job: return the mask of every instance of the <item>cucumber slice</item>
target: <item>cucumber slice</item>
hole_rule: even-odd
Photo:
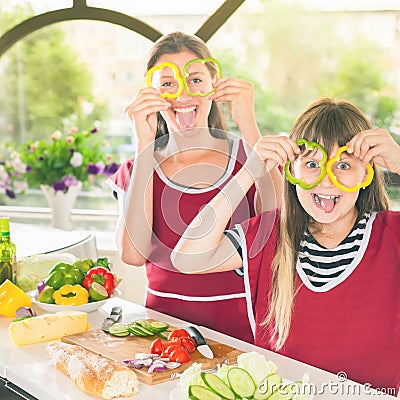
[[[256,389],[256,385],[253,379],[249,373],[245,370],[241,368],[237,367],[233,367],[228,371],[227,376],[228,382],[235,394],[241,398],[248,398],[252,397]]]
[[[197,385],[192,385],[190,386],[189,387],[189,399],[192,400],[222,400],[224,399],[214,392],[203,386]]]
[[[136,336],[144,337],[148,335],[143,332],[143,331],[139,329],[138,330],[139,326],[134,324],[131,324],[127,326],[128,331],[132,334]]]
[[[159,331],[161,332],[157,332],[157,336],[158,336],[163,339],[168,339],[169,331]]]
[[[159,333],[157,332],[165,331],[169,326],[169,324],[164,322],[159,321],[143,320],[136,320],[135,323],[141,327],[146,329],[154,333]]]
[[[282,383],[282,379],[280,375],[274,373],[267,376],[261,381],[256,390],[253,396],[255,400],[264,400],[269,399],[272,393],[280,389]]]
[[[134,327],[137,331],[142,332],[143,336],[153,336],[154,334],[154,333],[147,329],[139,325],[134,325]]]
[[[281,387],[279,390],[274,392],[268,399],[269,400],[291,400],[296,394],[300,394],[301,392],[302,383],[300,382],[294,382]]]
[[[150,321],[150,323],[148,327],[146,328],[156,333],[163,332],[161,331],[165,331],[169,328],[169,324],[164,322],[158,321]]]
[[[109,332],[111,335],[123,337],[124,336],[128,336],[130,333],[128,329],[127,330],[127,325],[123,323],[115,323],[109,328]]]
[[[213,391],[223,398],[223,399],[234,400],[236,398],[235,394],[230,387],[223,382],[217,375],[210,373],[206,373],[202,372],[201,374],[201,378],[206,385]]]

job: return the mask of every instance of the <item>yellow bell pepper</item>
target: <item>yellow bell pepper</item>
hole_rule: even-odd
[[[7,279],[0,286],[0,315],[9,318],[16,316],[16,311],[21,307],[32,307],[32,299],[17,286]]]
[[[66,284],[59,289],[54,292],[53,297],[57,305],[71,305],[76,306],[88,303],[89,295],[88,291],[85,288],[78,284],[74,285]]]
[[[374,169],[369,162],[366,166],[367,170],[367,174],[366,179],[362,182],[358,183],[352,187],[347,187],[343,185],[339,182],[337,178],[334,174],[332,170],[332,165],[340,159],[341,154],[347,150],[349,146],[341,146],[338,150],[334,157],[331,158],[326,164],[326,173],[334,185],[344,192],[355,192],[362,188],[364,188],[371,184],[374,176]]]

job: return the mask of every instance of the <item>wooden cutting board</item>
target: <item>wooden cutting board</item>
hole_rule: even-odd
[[[63,337],[62,341],[68,343],[78,345],[92,352],[106,357],[112,360],[120,362],[126,359],[134,359],[136,353],[149,353],[150,345],[158,336],[142,337],[131,336],[123,337],[116,337],[106,333],[100,329]],[[202,364],[202,369],[208,369],[215,368],[217,364],[229,359],[229,363],[236,363],[237,357],[242,351],[207,338],[207,342],[214,354],[214,359],[208,359],[201,355],[197,350],[190,355],[191,361],[182,365],[177,368],[163,372],[156,371],[151,373],[148,372],[146,367],[135,370],[139,380],[150,385],[167,381],[171,379],[171,373],[181,373],[195,362]],[[171,326],[170,329],[175,329]]]

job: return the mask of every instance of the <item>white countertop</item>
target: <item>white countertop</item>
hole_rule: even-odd
[[[0,317],[0,376],[4,377],[40,400],[92,400],[97,398],[86,394],[76,387],[70,379],[55,368],[45,348],[47,343],[22,346],[14,346],[8,335],[8,325],[13,320]],[[363,387],[350,381],[340,382],[337,376],[269,351],[260,348],[205,328],[199,327],[200,331],[207,337],[240,349],[244,351],[257,351],[276,364],[280,375],[289,380],[296,380],[301,379],[304,373],[308,373],[311,381],[315,386],[315,394],[314,399],[361,399],[370,400],[374,396],[365,391]],[[91,329],[98,329],[107,314],[113,306],[120,305],[123,310],[123,321],[131,321],[135,319],[150,318],[161,320],[177,326],[188,326],[186,322],[173,318],[119,298],[112,298],[99,310],[88,314]],[[176,380],[150,386],[140,382],[139,393],[126,400],[169,400],[169,393],[176,387]],[[379,399],[393,399],[393,397],[385,395],[379,395]]]

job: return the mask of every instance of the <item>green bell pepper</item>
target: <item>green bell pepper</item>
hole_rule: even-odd
[[[323,157],[319,164],[320,168],[320,174],[316,180],[310,184],[308,184],[301,178],[297,178],[293,177],[290,171],[290,165],[292,161],[289,160],[284,167],[286,178],[290,183],[294,185],[298,185],[302,188],[306,190],[312,189],[316,186],[322,181],[326,174],[326,165],[328,158],[327,154],[325,150],[321,145],[316,142],[310,142],[303,138],[296,140],[296,142],[299,146],[304,145],[306,149],[311,151],[316,148],[321,152]]]
[[[62,263],[55,265],[49,273],[48,277],[45,282],[46,285],[51,287],[57,290],[58,289],[67,284],[73,285],[82,283],[84,278],[84,273],[79,269],[70,264]]]

